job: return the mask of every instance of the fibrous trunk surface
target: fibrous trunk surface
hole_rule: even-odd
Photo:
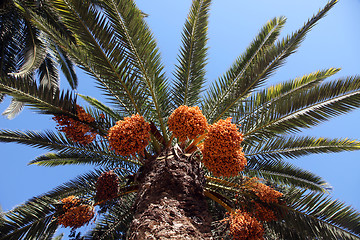
[[[130,227],[128,238],[141,240],[146,239],[211,239],[211,218],[208,212],[205,197],[203,193],[203,186],[205,182],[203,173],[199,163],[195,156],[190,156],[183,154],[180,147],[176,146],[167,150],[157,158],[152,160],[148,160],[144,167],[144,169],[138,180],[140,185],[137,198],[134,205],[135,211],[135,215]]]

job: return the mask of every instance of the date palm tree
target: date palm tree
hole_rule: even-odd
[[[205,70],[207,55],[207,28],[210,0],[193,0],[184,28],[178,62],[173,78],[170,82],[164,72],[156,42],[141,12],[132,0],[106,0],[100,1],[56,0],[43,2],[72,34],[75,42],[68,38],[35,8],[34,1],[15,1],[20,10],[31,18],[32,24],[45,33],[88,74],[97,82],[109,106],[89,96],[62,91],[56,88],[43,88],[26,77],[1,76],[0,91],[12,96],[42,114],[54,115],[56,119],[68,119],[98,135],[85,144],[70,136],[67,130],[41,132],[0,130],[0,141],[19,143],[52,151],[29,162],[41,166],[55,166],[73,164],[93,164],[95,169],[13,209],[0,215],[0,239],[50,239],[59,226],[59,215],[65,198],[76,196],[91,205],[96,205],[98,216],[91,231],[84,234],[83,239],[222,239],[233,238],[240,239],[360,239],[360,215],[356,210],[328,196],[328,183],[318,176],[293,165],[285,160],[306,155],[358,150],[360,142],[346,138],[336,139],[297,135],[302,129],[310,128],[333,117],[360,107],[360,78],[355,76],[324,82],[340,70],[332,68],[315,72],[266,88],[260,88],[269,78],[299,46],[308,32],[337,2],[332,0],[297,31],[279,40],[279,34],[286,21],[284,17],[274,18],[264,25],[245,51],[222,76],[205,88]],[[243,134],[241,146],[247,160],[246,168],[229,176],[220,176],[204,163],[205,146],[201,147],[208,136],[206,132],[192,139],[177,138],[170,126],[172,113],[184,106],[199,106],[209,125],[214,126],[228,117]],[[149,144],[142,153],[120,154],[111,143],[113,127],[137,114],[147,122],[138,127],[148,126],[150,134]],[[258,235],[236,235],[237,229],[255,218],[238,212],[245,209],[250,213],[260,203],[277,216],[268,221],[260,219],[262,232]],[[99,202],[96,197],[99,182],[104,173],[116,174],[119,187],[113,199]],[[248,188],[251,182],[282,197],[268,203],[256,192]],[[77,96],[85,100],[90,105],[80,115]],[[144,134],[139,131],[137,139]],[[84,120],[84,115],[93,120]]]

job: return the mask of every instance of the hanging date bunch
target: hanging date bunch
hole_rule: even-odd
[[[95,120],[90,114],[86,113],[84,109],[80,106],[76,104],[76,114],[79,120],[77,120],[65,115],[57,115],[52,118],[57,122],[57,127],[59,131],[64,132],[67,137],[73,141],[79,143],[83,145],[87,145],[94,140],[96,136],[96,132],[88,124],[91,123],[95,121]]]
[[[73,229],[79,228],[89,222],[94,216],[94,210],[93,206],[90,205],[77,198],[74,196],[70,196],[61,200],[61,206],[57,211],[59,215],[57,217],[58,224],[63,226],[64,227],[70,227]]]
[[[285,204],[282,198],[283,194],[275,189],[260,182],[260,180],[256,178],[251,178],[245,182],[244,186],[246,191],[250,192],[250,193],[254,194],[254,198],[251,202],[244,204],[244,209],[249,212],[260,221],[270,221],[277,220],[277,215],[274,211],[275,209],[272,204]]]
[[[239,209],[237,209],[237,210],[230,213],[229,217],[228,217],[223,220],[224,221],[229,223],[229,227],[230,233],[233,237],[234,240],[261,240],[263,239],[264,231],[263,225],[255,218],[245,211],[243,211]]]
[[[220,176],[229,177],[238,175],[239,172],[243,171],[247,163],[247,161],[240,145],[243,140],[243,135],[238,130],[235,124],[231,124],[231,118],[224,120],[220,120],[216,123],[209,126],[206,136],[201,148],[203,156],[203,162],[206,167],[216,176]]]
[[[109,129],[108,138],[110,149],[114,150],[118,154],[123,156],[132,155],[138,152],[138,153],[142,154],[142,153],[149,142],[150,136],[150,124],[144,120],[144,118],[138,114],[137,114],[130,117],[126,117],[122,120],[118,121],[115,126],[114,126]]]
[[[168,120],[168,126],[170,130],[173,134],[173,136],[178,138],[180,142],[182,142],[188,139],[195,139],[199,135],[204,134],[208,126],[207,121],[205,117],[202,113],[198,106],[190,107],[182,105],[177,108],[170,116]]]
[[[110,200],[117,197],[119,192],[119,180],[117,174],[113,172],[115,171],[110,170],[110,171],[102,173],[97,180],[96,185],[96,196],[95,198],[98,203],[100,203],[104,201]]]
[[[244,185],[247,190],[255,194],[262,202],[270,204],[274,203],[278,204],[280,200],[283,195],[281,192],[277,191],[271,187],[264,184],[259,181],[261,179],[256,178],[252,178],[248,180],[247,180]]]

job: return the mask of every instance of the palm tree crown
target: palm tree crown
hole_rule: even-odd
[[[0,141],[20,143],[52,151],[29,162],[43,166],[55,166],[71,164],[94,164],[95,169],[72,180],[1,215],[0,239],[51,239],[58,226],[77,228],[90,221],[97,210],[98,216],[92,230],[84,235],[84,239],[163,239],[167,238],[216,239],[360,239],[360,213],[327,195],[329,185],[320,176],[292,165],[287,159],[313,154],[359,150],[360,141],[344,138],[338,139],[298,136],[298,132],[360,107],[360,78],[355,76],[324,82],[340,70],[332,67],[265,88],[260,88],[297,48],[314,25],[337,3],[332,0],[297,31],[281,39],[279,35],[286,21],[285,17],[276,17],[266,23],[245,51],[222,76],[206,87],[207,29],[210,0],[193,0],[182,34],[182,44],[172,81],[165,74],[156,42],[145,20],[145,14],[139,10],[133,0],[72,0],[40,1],[63,28],[54,27],[53,19],[39,11],[34,1],[15,1],[20,11],[31,19],[31,23],[49,36],[49,41],[57,46],[83,70],[93,78],[106,98],[107,105],[92,97],[37,84],[25,75],[1,75],[0,91],[14,97],[40,113],[52,115],[58,126],[58,131],[41,132],[0,130]],[[86,108],[78,105],[77,95],[91,105]]]

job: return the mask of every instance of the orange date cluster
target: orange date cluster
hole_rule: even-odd
[[[74,229],[78,228],[89,222],[94,216],[94,208],[91,206],[87,204],[82,203],[82,201],[74,196],[70,196],[68,197],[63,199],[60,201],[64,204],[62,207],[62,214],[61,214],[57,217],[58,223],[59,224],[65,227],[70,227]]]
[[[198,106],[190,107],[182,105],[177,108],[170,116],[168,120],[168,126],[170,130],[173,134],[173,136],[178,138],[180,142],[182,142],[188,139],[195,139],[199,135],[203,134],[207,128],[208,124],[206,119],[202,112]]]
[[[87,145],[95,139],[96,135],[92,128],[87,124],[94,122],[95,120],[90,114],[86,113],[84,109],[78,105],[76,107],[77,116],[79,120],[77,120],[65,115],[57,115],[52,118],[57,122],[57,127],[59,131],[64,132],[67,137],[73,141],[79,143],[83,145]]]
[[[137,114],[130,117],[126,117],[122,120],[118,121],[115,126],[114,126],[109,129],[108,138],[110,149],[114,150],[118,154],[124,156],[135,154],[137,152],[143,151],[149,142],[150,136],[150,124],[145,121],[143,117]]]
[[[222,176],[226,177],[235,176],[241,171],[243,171],[247,163],[247,161],[240,145],[243,140],[243,135],[238,130],[235,124],[231,124],[231,118],[224,120],[220,120],[216,123],[208,127],[208,132],[204,142],[201,148],[202,149],[204,165],[216,176]]]
[[[230,225],[229,229],[231,234],[235,240],[263,240],[264,230],[263,226],[256,218],[252,217],[248,212],[238,209],[237,210],[231,213],[229,217],[224,219],[224,221],[228,221]]]

